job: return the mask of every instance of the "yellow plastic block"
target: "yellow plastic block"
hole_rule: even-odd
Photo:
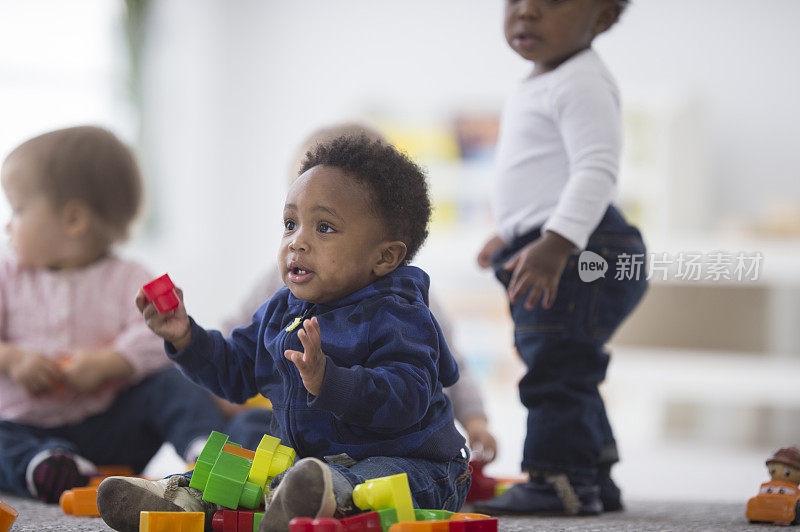
[[[280,443],[280,439],[268,435],[264,435],[256,449],[251,468],[248,477],[248,481],[259,486],[266,492],[270,469],[274,454]]]
[[[416,520],[414,509],[406,473],[402,473],[370,480],[355,487],[352,495],[355,505],[362,510],[384,510],[390,508],[396,508],[398,522],[402,523]]]
[[[269,471],[269,476],[273,477],[283,472],[294,464],[296,457],[296,450],[284,445],[279,445],[275,451]]]
[[[449,532],[449,521],[445,520],[441,520],[439,521],[427,521],[405,522],[396,523],[390,527],[388,532]]]
[[[139,532],[204,532],[205,516],[204,512],[164,512],[142,511],[140,514],[140,519]]]
[[[260,394],[256,394],[245,402],[244,407],[252,409],[264,409],[271,410],[272,406],[271,401],[262,395]]]
[[[64,491],[60,497],[59,502],[62,511],[66,514],[77,516],[97,517],[100,515],[97,508],[97,487],[89,487],[85,488],[76,488]]]
[[[11,527],[18,516],[18,512],[13,508],[9,505],[1,501],[0,502],[0,532],[7,532]]]

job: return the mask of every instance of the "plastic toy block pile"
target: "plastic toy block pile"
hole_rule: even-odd
[[[227,435],[213,431],[198,458],[189,485],[203,492],[202,499],[227,508],[217,511],[211,523],[215,532],[256,532],[264,513],[259,511],[269,493],[269,485],[273,478],[292,466],[297,455],[294,450],[281,444],[279,439],[268,435],[264,436],[254,452],[230,441]],[[289,532],[497,532],[498,520],[482,514],[457,513],[441,510],[414,509],[406,473],[386,477],[373,479],[354,487],[353,498],[355,505],[366,513],[342,519],[324,518],[296,518],[290,522]],[[191,512],[144,512],[140,514],[140,532],[202,532],[204,528],[204,514]],[[97,509],[97,485],[106,476],[93,479],[92,486],[65,491],[59,503],[65,513],[78,516],[99,516]],[[6,532],[16,517],[16,512],[0,502],[0,532]],[[132,476],[132,472],[118,469],[102,470],[104,475]]]

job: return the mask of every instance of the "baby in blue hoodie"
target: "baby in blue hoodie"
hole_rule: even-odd
[[[424,173],[411,160],[387,144],[364,137],[340,137],[309,152],[298,177],[289,190],[284,209],[284,232],[277,260],[285,286],[259,308],[250,323],[234,330],[230,337],[200,327],[188,315],[183,304],[169,314],[159,314],[141,292],[136,302],[149,327],[165,340],[166,352],[189,378],[225,399],[241,403],[259,392],[271,400],[274,412],[269,432],[294,448],[301,459],[276,482],[259,531],[287,530],[290,518],[343,516],[355,512],[351,495],[354,486],[370,479],[406,472],[416,507],[457,511],[463,504],[469,485],[465,440],[455,428],[451,403],[441,389],[458,380],[458,369],[428,304],[429,276],[409,263],[425,240],[431,209]],[[102,507],[114,508],[122,493],[138,524],[138,510],[160,510],[166,494],[176,492],[173,477],[155,483],[136,479],[107,480],[98,498],[101,514],[111,526],[122,530],[129,517],[106,516]],[[172,506],[213,515],[213,509],[176,503]]]

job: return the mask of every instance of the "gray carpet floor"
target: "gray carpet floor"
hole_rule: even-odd
[[[745,501],[740,504],[720,503],[663,503],[634,501],[629,503],[626,511],[606,514],[596,517],[562,518],[503,517],[499,521],[501,531],[514,532],[541,530],[566,531],[726,531],[745,531],[788,530],[784,527],[749,524],[744,516]],[[50,505],[0,492],[0,499],[15,508],[20,514],[12,527],[11,532],[75,531],[90,532],[111,530],[98,518],[77,518],[63,514],[58,505]]]

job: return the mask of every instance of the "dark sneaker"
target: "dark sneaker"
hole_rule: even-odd
[[[218,509],[217,505],[202,500],[202,491],[189,487],[189,479],[182,475],[174,475],[156,482],[134,477],[108,477],[98,487],[97,505],[100,515],[107,525],[115,530],[123,532],[139,532],[140,511],[204,512],[206,516],[205,531],[211,532],[213,516]]]
[[[77,487],[85,487],[89,481],[89,476],[81,471],[77,459],[79,458],[68,451],[62,450],[52,450],[34,458],[29,466],[31,471],[29,487],[36,498],[47,503],[57,503],[62,493],[67,490]]]
[[[535,477],[530,481],[512,486],[506,493],[487,501],[474,502],[475,511],[493,515],[516,514],[576,515],[595,515],[600,514],[603,508],[600,499],[600,488],[596,485],[571,483],[565,474],[554,474],[543,476]]]
[[[290,520],[296,517],[308,517],[313,518],[332,517],[336,509],[336,505],[332,483],[332,478],[330,470],[326,464],[317,458],[304,458],[296,463],[292,468],[288,470],[275,491],[271,495],[257,532],[287,532]]]
[[[610,476],[610,468],[601,468],[599,472],[597,480],[600,491],[600,498],[604,512],[609,512],[620,511],[624,509],[621,499],[621,491]]]

